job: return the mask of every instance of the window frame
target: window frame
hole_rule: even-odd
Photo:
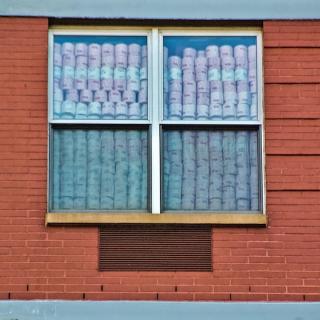
[[[265,157],[263,98],[263,77],[262,30],[258,28],[210,28],[188,27],[184,28],[164,27],[78,27],[61,26],[50,28],[48,38],[48,107],[48,153],[47,194],[48,204],[46,218],[46,224],[91,224],[114,223],[169,223],[192,224],[214,224],[265,225],[267,221],[266,210]],[[51,188],[50,173],[52,169],[52,165],[50,148],[53,126],[70,124],[75,125],[83,125],[87,128],[93,124],[111,127],[115,125],[143,125],[149,129],[150,138],[149,143],[150,169],[148,175],[151,182],[149,195],[151,204],[151,211],[138,213],[113,211],[98,212],[59,212],[50,210],[51,197],[50,192]],[[163,127],[174,126],[209,126],[220,127],[232,126],[241,128],[255,126],[258,134],[260,192],[261,210],[252,212],[234,211],[230,212],[222,211],[195,211],[191,213],[183,211],[161,212],[161,131]],[[146,36],[148,49],[148,120],[53,120],[53,47],[55,35],[118,36]],[[168,120],[163,119],[163,44],[165,36],[255,36],[257,51],[257,72],[258,120],[251,121],[235,120],[230,121]]]

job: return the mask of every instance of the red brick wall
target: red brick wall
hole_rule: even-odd
[[[0,222],[0,299],[62,299],[223,300],[278,300],[303,301],[320,300],[320,89],[320,22],[264,22],[265,101],[267,182],[267,207],[269,223],[268,228],[215,228],[213,234],[213,273],[117,272],[97,272],[98,230],[94,227],[45,227],[47,160],[47,41],[48,19],[0,18]]]

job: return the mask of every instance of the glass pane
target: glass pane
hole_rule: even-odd
[[[259,200],[258,149],[258,133],[254,131],[213,131],[191,130],[165,130],[163,144],[164,151],[163,162],[163,205],[165,210],[198,210],[221,211],[256,211],[260,209]]]
[[[73,130],[67,129],[60,130],[54,129],[53,134],[52,157],[52,192],[52,210],[147,210],[148,135],[146,130]]]
[[[62,119],[93,120],[106,119],[147,119],[147,38],[142,36],[54,36],[53,67],[53,119]]]
[[[256,37],[250,36],[187,36],[165,36],[164,41],[164,119],[173,120],[258,120],[257,103],[257,64]]]

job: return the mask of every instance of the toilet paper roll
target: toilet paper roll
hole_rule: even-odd
[[[255,62],[256,60],[256,52],[257,50],[256,45],[250,45],[248,48],[248,58],[249,62]]]
[[[139,68],[141,67],[141,56],[139,55],[129,54],[128,59],[128,66]]]
[[[83,68],[87,68],[88,66],[88,57],[86,56],[76,56],[76,67]]]
[[[233,55],[233,50],[232,46],[228,45],[224,45],[220,47],[220,54],[221,58],[224,58],[228,56],[228,57],[232,57]]]
[[[75,117],[76,107],[76,103],[72,101],[67,100],[63,102],[61,108],[61,118],[66,119],[72,119]]]
[[[59,53],[54,52],[54,66],[57,66],[62,67],[62,55]]]
[[[128,106],[128,111],[129,119],[140,119],[140,107],[139,103],[130,103]]]
[[[79,120],[83,120],[87,119],[87,112],[88,107],[86,103],[79,102],[78,104],[77,102],[76,108],[76,112],[75,119]]]
[[[99,102],[95,101],[90,103],[89,102],[88,109],[88,119],[94,120],[95,118],[96,120],[101,118],[101,104]]]
[[[195,82],[196,78],[196,75],[194,71],[185,71],[183,72],[182,81],[185,82]]]
[[[102,58],[102,63],[101,61],[102,66],[107,66],[111,68],[114,68],[115,64],[115,60],[114,55],[103,55]]]
[[[196,57],[197,53],[196,49],[189,47],[185,48],[184,47],[183,53],[183,57],[185,57],[190,58],[194,60]]]
[[[234,48],[234,55],[236,59],[239,58],[245,58],[243,59],[247,60],[248,54],[248,50],[247,46],[246,46],[242,44],[238,45],[237,44]]]
[[[197,82],[197,93],[209,93],[209,82],[206,80],[201,80]]]
[[[68,89],[70,90],[66,90],[66,98],[65,100],[76,102],[80,101],[79,100],[78,90],[74,89]]]
[[[183,108],[183,119],[186,120],[191,120],[196,118],[196,104],[184,104],[182,110]]]
[[[53,106],[53,118],[55,119],[59,119],[61,117],[61,113],[62,103],[61,101],[54,101]]]
[[[209,93],[199,93],[198,91],[197,96],[197,105],[204,105],[208,106],[209,104]]]
[[[121,100],[121,95],[120,91],[116,90],[111,90],[109,94],[109,101],[114,103],[122,101]]]
[[[75,46],[75,55],[78,56],[87,56],[88,54],[88,47],[86,43],[76,43]]]
[[[236,116],[236,103],[235,103],[230,100],[224,103],[222,108],[223,114],[223,119],[228,120],[235,120]]]
[[[122,100],[127,103],[130,104],[136,102],[136,92],[128,90],[125,90],[123,93],[123,98]]]
[[[212,120],[221,120],[223,116],[222,108],[222,104],[213,104],[211,103],[209,107],[209,118]]]
[[[177,120],[181,119],[182,115],[182,104],[169,104],[169,119],[173,120]]]
[[[86,89],[87,87],[88,70],[87,67],[79,67],[77,66],[75,70],[75,82],[74,84],[76,89],[81,90]]]
[[[141,118],[142,120],[147,119],[148,119],[148,106],[145,102],[144,104],[140,104],[140,110]]]
[[[140,89],[140,80],[127,80],[126,86],[127,88],[127,90],[132,91],[138,92]]]
[[[98,67],[89,67],[88,70],[88,89],[93,90],[99,90],[100,88],[100,68]]]
[[[181,106],[182,102],[182,93],[178,91],[170,91],[169,94],[169,104],[180,104]]]
[[[62,47],[60,43],[55,42],[54,45],[54,54],[57,53],[57,54],[61,54],[61,47]]]
[[[184,71],[189,70],[187,71],[194,70],[195,60],[195,58],[188,56],[184,56],[182,60],[182,70]]]
[[[197,119],[200,120],[208,120],[209,118],[209,105],[207,104],[208,105],[202,104],[197,104]]]
[[[237,119],[240,120],[250,120],[250,105],[246,103],[239,103],[237,106]]]
[[[94,97],[94,101],[97,102],[102,103],[108,100],[107,97],[107,92],[104,90],[97,90],[96,92],[95,90]]]
[[[127,45],[123,43],[120,43],[115,45],[115,63],[116,67],[128,68],[127,67],[128,63],[127,58],[128,53],[128,49]]]
[[[183,96],[183,104],[186,105],[195,105],[197,100],[197,96],[196,93],[191,91],[192,92],[184,91]],[[169,101],[170,103],[170,100]]]
[[[93,64],[96,61],[101,61],[101,45],[97,43],[91,43],[88,47],[89,62],[91,61]]]
[[[182,61],[180,57],[178,56],[170,56],[168,59],[168,67],[170,68],[174,68],[181,69],[182,67]]]
[[[143,66],[142,64],[142,67],[140,69],[140,80],[147,80],[148,76],[148,72],[147,65]]]
[[[210,45],[208,46],[207,46],[205,51],[206,53],[207,58],[212,58],[219,57],[219,47],[215,45]]]
[[[54,79],[56,79],[60,80],[62,76],[62,68],[60,66],[56,66],[56,64],[53,69],[53,75]]]
[[[141,88],[138,94],[138,100],[140,104],[146,104],[147,102],[147,90],[143,88]]]
[[[61,51],[62,55],[66,55],[68,54],[70,55],[74,55],[74,44],[70,42],[64,42],[62,45]]]
[[[169,83],[169,92],[173,91],[182,92],[182,82],[179,80],[170,80]]]
[[[185,81],[187,82],[183,82],[183,92],[190,94],[191,93],[196,94],[197,90],[197,83],[194,81]],[[178,89],[177,91],[179,91]]]
[[[102,119],[114,119],[115,113],[115,107],[114,103],[107,101],[103,103],[102,108]]]
[[[80,102],[85,103],[89,103],[93,101],[93,92],[91,90],[85,89],[86,90],[81,90],[80,93]]]
[[[102,44],[101,48],[102,56],[114,56],[114,45],[110,43],[105,43],[103,44]]]
[[[125,102],[119,101],[121,102],[117,102],[115,106],[115,119],[119,119],[117,120],[123,119],[127,119],[128,117],[128,106]]]
[[[57,101],[62,102],[64,100],[63,97],[63,91],[61,89],[57,88],[55,88],[54,91],[54,101]]]

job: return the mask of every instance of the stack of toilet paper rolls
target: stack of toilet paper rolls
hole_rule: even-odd
[[[147,47],[134,43],[129,44],[121,43],[116,44],[106,43],[102,44],[94,43],[87,44],[80,42],[75,42],[54,43],[53,88],[53,119],[60,119],[94,120],[103,119],[147,119]]]
[[[172,55],[168,57],[168,49],[164,46],[164,118],[172,120],[257,120],[257,76],[256,53],[256,46],[252,45],[248,46],[240,44],[233,47],[229,45],[210,45],[202,50],[197,50],[190,47],[184,48],[182,56],[176,55]]]
[[[52,205],[53,209],[84,210],[147,210],[148,186],[148,135],[146,131],[130,130],[53,130],[53,176]]]
[[[164,162],[163,166],[164,178],[163,190],[164,200],[164,205],[167,210],[199,210],[222,211],[259,211],[258,144],[258,134],[254,131],[219,131],[187,130],[181,131],[169,130],[164,133]]]

